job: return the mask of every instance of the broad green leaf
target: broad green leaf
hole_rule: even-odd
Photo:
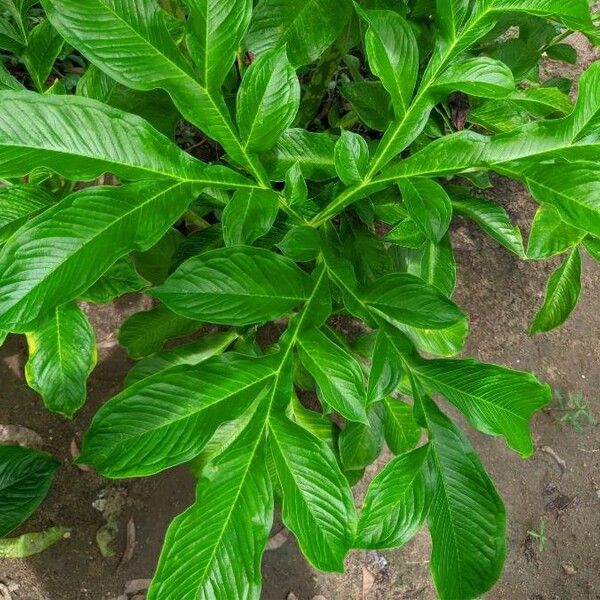
[[[414,537],[426,520],[431,502],[431,487],[427,466],[427,459],[429,451],[429,444],[393,458],[370,483],[359,518],[357,538],[354,543],[354,547],[369,549],[383,549],[400,547]]]
[[[583,245],[592,258],[593,258],[598,262],[600,262],[600,239],[590,236],[583,240]]]
[[[396,117],[401,118],[405,115],[412,97],[416,82],[419,64],[419,51],[417,41],[410,25],[405,19],[396,12],[385,10],[373,10],[365,11],[359,9],[359,13],[368,24],[368,29],[365,36],[365,45],[371,71],[380,79],[384,87],[391,96]]]
[[[385,240],[406,248],[416,249],[421,247],[426,240],[425,235],[412,218],[406,218],[397,225],[385,236]]]
[[[444,38],[450,41],[455,40],[466,17],[469,6],[468,0],[436,0],[436,4],[437,10],[435,14],[438,25]]]
[[[377,459],[383,449],[384,437],[383,427],[385,415],[385,410],[382,403],[378,402],[370,406],[367,411],[368,424],[353,422],[348,422],[340,434],[338,441],[341,464],[344,470],[361,470],[370,465]]]
[[[503,435],[510,447],[525,457],[531,456],[533,450],[530,429],[530,420],[535,413],[550,402],[550,389],[548,385],[543,385],[531,374],[468,359],[460,360],[428,360],[418,359],[410,369],[427,389],[442,395],[464,413],[471,424],[478,430],[490,435]]]
[[[334,410],[349,420],[358,422],[367,423],[366,406],[366,394],[361,367],[355,358],[345,350],[333,342],[320,330],[316,328],[311,328],[302,332],[297,341],[298,350],[302,363],[317,382],[320,400],[328,408]]]
[[[336,143],[334,156],[335,162],[335,167],[339,178],[347,185],[352,185],[362,181],[367,170],[369,159],[369,150],[365,139],[360,135],[347,131],[342,131],[342,134]]]
[[[102,475],[113,478],[137,477],[154,474],[173,466],[187,462],[196,457],[220,426],[241,416],[261,394],[274,374],[272,358],[250,358],[239,355],[224,356],[207,360],[199,366],[179,365],[159,372],[128,387],[101,407],[84,437],[80,462],[93,465]]]
[[[339,428],[332,420],[318,412],[304,407],[298,398],[294,393],[287,413],[289,418],[311,433],[318,438],[325,442],[330,449],[335,453],[338,448],[336,443],[339,432]]]
[[[42,188],[32,185],[24,185],[19,184],[6,187],[0,190],[0,244],[4,243],[30,218],[41,212],[50,206],[54,201],[53,196]]]
[[[137,292],[150,285],[150,282],[139,275],[131,259],[127,257],[112,265],[106,273],[87,290],[82,295],[82,299],[88,302],[102,304],[107,303],[128,293]]]
[[[525,169],[521,175],[526,182],[533,196],[542,203],[549,204],[556,208],[562,220],[569,225],[600,236],[600,204],[597,200],[600,196],[600,181],[598,169],[581,166],[576,163],[566,164],[554,165],[550,168],[544,165],[536,166]]]
[[[199,80],[209,91],[219,91],[229,71],[233,65],[236,53],[249,24],[252,12],[252,0],[185,0],[190,11],[188,21],[186,41],[192,58],[198,67]]]
[[[440,293],[438,289],[426,283],[421,279],[410,274],[394,273],[381,278],[361,292],[362,301],[379,315],[393,325],[407,325],[421,329],[443,329],[457,324],[465,320],[465,316],[455,304]]]
[[[449,297],[453,294],[456,284],[456,263],[449,235],[447,234],[437,245],[431,242],[427,242],[422,246],[418,272],[413,273],[423,279],[423,280],[437,288],[441,293]]]
[[[285,185],[283,190],[283,194],[291,207],[302,207],[308,199],[308,188],[299,164],[297,163],[292,166],[285,174]]]
[[[563,222],[557,209],[549,204],[542,204],[534,217],[528,241],[527,258],[532,259],[544,259],[566,251],[581,242],[586,234],[580,229],[571,226]]]
[[[8,445],[0,445],[0,538],[14,530],[31,515],[44,499],[50,487],[54,473],[60,464],[58,460],[46,454],[18,446]]]
[[[126,376],[124,386],[128,387],[148,377],[173,366],[182,365],[195,365],[223,352],[240,336],[234,332],[220,332],[206,335],[191,343],[153,354],[136,363]]]
[[[162,304],[153,309],[133,314],[124,322],[119,330],[118,337],[119,343],[124,347],[131,358],[137,359],[145,357],[160,351],[166,341],[171,339],[184,337],[198,331],[202,326],[201,322],[183,317],[171,311]]]
[[[573,106],[568,96],[557,88],[553,87],[546,88],[541,87],[537,88],[532,88],[513,94],[510,98],[512,102],[528,111],[533,117],[542,118],[557,114],[566,115],[572,111]]]
[[[15,538],[0,538],[0,559],[21,559],[36,555],[46,550],[58,542],[67,537],[71,530],[63,527],[52,527],[42,532],[27,533]]]
[[[543,304],[536,315],[530,329],[530,335],[555,329],[564,323],[576,307],[581,290],[581,259],[579,249],[575,247],[560,266],[554,272],[549,279]]]
[[[317,230],[313,227],[301,225],[291,228],[277,245],[284,255],[297,262],[308,262],[315,259],[319,253],[321,241]]]
[[[465,436],[437,407],[430,398],[424,397],[422,401],[425,420],[430,433],[430,449],[431,463],[435,479],[435,489],[429,513],[429,528],[433,546],[430,567],[437,592],[441,600],[474,599],[488,591],[500,576],[506,555],[506,516],[502,501],[478,457]]]
[[[270,190],[253,189],[255,190],[238,190],[223,211],[222,219],[223,237],[226,246],[250,245],[259,238],[267,234],[275,222],[279,209],[279,201],[277,193]]]
[[[48,168],[72,180],[91,180],[108,171],[123,179],[166,178],[196,181],[207,186],[229,188],[249,185],[246,179],[223,166],[207,166],[191,157],[142,119],[86,98],[71,96],[43,96],[29,92],[0,91],[0,177],[13,178],[24,176],[39,167]]]
[[[322,181],[336,177],[334,157],[334,150],[337,138],[327,133],[315,133],[300,129],[289,129],[284,132],[275,146],[267,152],[261,154],[261,159],[272,181],[284,181],[288,171],[297,164],[305,178],[309,180]]]
[[[194,234],[192,234],[186,238],[180,231],[171,227],[159,241],[146,251],[134,253],[132,257],[137,271],[140,275],[155,285],[163,282],[169,274],[173,265],[178,264],[177,261],[183,249],[184,244],[192,238]],[[222,238],[219,225],[219,242]]]
[[[413,407],[399,399],[388,396],[384,401],[386,412],[384,433],[386,443],[391,451],[395,454],[402,454],[411,450],[417,445],[421,437],[421,429],[416,422],[413,415]]]
[[[436,182],[429,179],[416,178],[402,180],[398,182],[406,209],[413,220],[430,241],[437,243],[443,238],[449,227],[452,217],[452,205],[449,197],[445,190]]]
[[[512,224],[510,218],[502,206],[492,201],[471,197],[461,197],[452,199],[454,211],[458,214],[469,218],[479,225],[485,232],[509,250],[522,258],[525,254],[521,233],[518,227]]]
[[[168,530],[156,573],[148,594],[148,600],[199,600],[237,598],[251,600],[259,600],[261,591],[261,558],[267,544],[273,519],[273,492],[265,457],[265,411],[260,409],[237,439],[222,453],[206,466],[198,481],[195,504],[172,522]]]
[[[567,26],[576,30],[580,29],[584,30],[588,29],[590,21],[590,16],[589,3],[585,0],[491,0],[490,5],[494,11],[501,13],[505,11],[518,12],[524,12],[533,15],[549,18],[557,18]]]
[[[277,318],[305,300],[310,292],[310,278],[290,260],[265,249],[241,246],[210,251],[186,261],[160,286],[151,290],[150,294],[158,298],[172,310],[185,317],[213,323],[240,326],[263,322]]]
[[[26,334],[29,352],[29,358],[25,366],[25,374],[28,385],[42,396],[45,406],[50,410],[70,418],[84,405],[86,398],[86,382],[96,364],[97,356],[95,334],[86,316],[76,304],[66,304],[56,308],[49,320],[42,322],[40,326]]]
[[[466,318],[453,325],[443,329],[425,329],[407,326],[399,327],[412,341],[419,350],[423,352],[439,356],[450,357],[459,354],[464,348],[468,332],[468,322]]]
[[[351,2],[347,0],[342,0],[332,3],[321,0],[260,0],[255,7],[249,31],[244,44],[247,49],[259,56],[269,49],[287,46],[290,61],[295,68],[313,62],[334,42],[343,29],[352,13]]]
[[[48,20],[43,20],[33,28],[29,34],[27,48],[23,57],[24,62],[38,92],[43,92],[46,88],[46,82],[52,71],[55,62],[61,52],[64,42],[62,38]]]
[[[119,259],[133,250],[146,250],[159,240],[171,224],[182,214],[193,199],[193,187],[184,183],[144,181],[120,187],[97,187],[84,189],[69,196],[25,225],[9,241],[0,253],[0,328],[15,331],[28,331],[28,323],[48,314],[57,306],[78,297],[96,281]]]
[[[488,57],[479,57],[475,58],[469,58],[452,63],[436,81],[433,90],[448,93],[456,91],[460,91],[473,96],[488,98],[505,98],[515,91],[515,82],[511,71],[504,63]]]
[[[166,25],[165,14],[154,0],[43,0],[43,6],[50,21],[68,43],[119,83],[137,90],[147,91],[159,88],[168,92],[182,115],[210,137],[220,142],[233,159],[243,165],[252,173],[262,178],[262,170],[257,161],[246,153],[237,135],[223,96],[211,92],[194,76],[194,69],[177,46]]]
[[[269,443],[275,462],[279,481],[283,490],[282,509],[282,518],[285,525],[294,533],[305,556],[315,567],[325,571],[343,572],[345,556],[351,546],[355,530],[355,510],[351,491],[348,483],[340,470],[334,455],[326,443],[286,418],[273,415],[269,425]]]
[[[285,47],[265,52],[249,67],[242,80],[237,97],[237,122],[245,148],[252,152],[266,151],[272,148],[286,129],[293,123],[300,104],[300,84],[293,68],[288,61]]]
[[[384,131],[393,119],[394,115],[391,98],[386,90],[380,82],[370,81],[357,81],[345,85],[341,88],[341,92],[344,98],[349,102],[361,121],[369,128],[379,131]]]

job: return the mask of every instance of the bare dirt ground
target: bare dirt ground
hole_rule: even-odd
[[[88,405],[71,422],[45,412],[38,397],[24,385],[22,371],[27,352],[21,338],[11,337],[0,350],[0,423],[25,425],[43,436],[44,448],[64,461],[47,502],[21,531],[36,531],[55,525],[72,526],[72,536],[43,554],[24,561],[0,561],[0,579],[12,600],[113,600],[124,593],[128,580],[151,578],[167,523],[193,500],[193,481],[184,468],[144,480],[111,482],[71,465],[70,441],[79,439],[99,405],[119,390],[130,363],[122,349],[111,345],[114,331],[127,315],[141,308],[140,301],[129,297],[110,307],[94,310],[93,318],[102,347],[99,364],[90,381]],[[533,458],[523,462],[500,441],[466,429],[506,501],[508,513],[509,555],[500,583],[484,597],[488,600],[600,600],[600,427],[588,427],[583,434],[561,420],[556,406],[536,417],[533,428],[537,451]],[[568,324],[556,332],[531,338],[527,334],[528,325],[543,294],[544,284],[555,263],[521,263],[467,222],[457,224],[453,233],[459,267],[458,303],[471,315],[471,336],[466,354],[482,360],[534,371],[544,381],[565,392],[581,392],[590,402],[591,412],[600,421],[600,266],[586,259],[582,301]],[[355,552],[348,558],[346,575],[319,575],[307,566],[292,540],[265,556],[264,600],[310,600],[320,595],[328,600],[431,600],[435,597],[428,573],[429,539],[424,532],[402,550],[382,553]],[[103,522],[102,514],[91,505],[101,496],[117,489],[124,499],[114,557],[103,559],[94,540]],[[525,231],[536,206],[517,184],[498,179],[491,196],[502,202]],[[132,560],[120,566],[125,540],[126,522],[135,522],[137,543]],[[547,540],[543,551],[527,531],[538,529],[543,519]],[[597,57],[579,40],[581,60],[576,72]],[[546,69],[548,77],[565,70],[550,62]],[[127,600],[144,598],[131,593]],[[356,491],[359,497],[364,491],[364,484]]]

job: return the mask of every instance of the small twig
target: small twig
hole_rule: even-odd
[[[547,446],[543,446],[539,449],[545,453],[552,457],[559,466],[562,474],[566,471],[566,463],[551,447]]]

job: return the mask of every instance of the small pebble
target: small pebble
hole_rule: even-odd
[[[561,563],[561,566],[566,575],[571,576],[577,574],[577,569],[570,563]]]

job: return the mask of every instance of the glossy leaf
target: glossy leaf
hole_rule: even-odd
[[[288,61],[285,47],[271,50],[261,55],[249,68],[245,74],[239,89],[237,99],[237,121],[245,148],[252,152],[266,151],[273,147],[281,135],[294,121],[300,102],[300,86],[294,70]]]
[[[133,263],[128,257],[117,262],[97,281],[87,290],[83,294],[81,298],[89,302],[101,304],[107,303],[124,295],[130,293],[137,292],[150,285],[150,282],[146,280],[138,274]]]
[[[365,410],[366,404],[366,394],[363,379],[362,371],[358,362],[353,356],[332,341],[320,330],[311,328],[303,332],[298,340],[298,349],[301,360],[304,366],[315,379],[318,385],[319,397],[326,407],[336,411],[351,421],[368,423]]]
[[[269,440],[283,494],[282,505],[282,518],[285,525],[294,533],[305,556],[314,566],[322,570],[342,572],[344,559],[352,543],[355,529],[355,510],[350,487],[338,466],[334,455],[327,445],[298,425],[282,417],[271,418],[269,427],[270,435]]]
[[[6,245],[0,254],[0,328],[16,331],[28,331],[28,324],[49,314],[57,306],[78,297],[96,281],[119,259],[131,251],[148,249],[165,233],[171,223],[179,217],[194,198],[190,184],[145,181],[120,187],[99,187],[84,189],[71,195],[24,226]]]
[[[127,387],[170,367],[180,365],[195,365],[223,352],[240,336],[234,332],[220,332],[206,335],[193,342],[150,355],[135,364],[127,375],[124,385]]]
[[[272,359],[255,359],[234,355],[214,358],[195,368],[185,365],[175,366],[144,379],[130,386],[102,406],[84,437],[80,461],[94,466],[99,473],[114,478],[147,476],[195,458],[221,425],[242,415],[261,394],[274,372]]]
[[[260,56],[269,49],[287,46],[290,61],[295,68],[313,62],[328,47],[334,42],[350,17],[352,10],[350,0],[341,0],[334,4],[320,0],[260,0],[255,8],[250,29],[244,43],[248,50]]]
[[[341,464],[344,470],[361,470],[370,465],[377,459],[383,448],[384,439],[383,426],[385,410],[381,403],[375,403],[368,408],[367,412],[368,424],[353,422],[348,422],[338,437],[338,441]]]
[[[393,325],[403,324],[423,329],[443,329],[457,324],[465,319],[464,315],[456,305],[440,293],[437,289],[415,276],[401,273],[387,275],[381,278],[362,292],[362,300],[372,309]]]
[[[347,185],[350,185],[361,182],[367,170],[369,159],[369,150],[366,142],[362,136],[346,131],[342,131],[342,134],[336,143],[334,156],[335,162],[335,167],[339,178]]]
[[[369,485],[360,516],[355,546],[359,548],[377,549],[398,548],[410,540],[421,528],[427,517],[431,500],[431,485],[428,474],[427,461],[429,446],[427,445],[398,456],[391,460]]]
[[[43,20],[29,32],[26,52],[23,57],[25,63],[36,88],[39,92],[43,92],[46,87],[46,82],[50,75],[55,62],[61,52],[64,42],[62,38],[48,20]]]
[[[236,192],[225,208],[222,216],[223,238],[226,246],[250,245],[259,238],[265,235],[271,229],[279,211],[279,201],[278,196],[274,191],[255,189],[253,190],[240,190]]]
[[[126,349],[129,356],[136,359],[148,356],[159,351],[168,340],[187,336],[199,330],[202,326],[201,322],[183,317],[174,313],[164,306],[160,305],[151,310],[135,313],[124,322],[119,330],[118,337],[119,343]]]
[[[411,27],[407,21],[396,12],[380,10],[360,10],[359,13],[368,24],[368,29],[365,36],[365,44],[371,71],[380,79],[384,87],[391,96],[397,118],[404,116],[411,100],[416,82],[419,63],[419,52],[416,38]]]
[[[46,454],[18,446],[8,445],[0,445],[0,536],[3,537],[15,529],[30,516],[41,503],[49,490],[54,474],[60,463],[54,458]]]
[[[527,248],[527,258],[534,259],[548,258],[561,253],[579,244],[585,236],[585,231],[571,226],[563,222],[558,211],[551,204],[542,204],[538,210],[533,220]]]
[[[309,226],[297,226],[289,230],[283,238],[277,245],[284,255],[297,262],[307,262],[315,259],[319,252],[320,248],[320,238],[317,230]]]
[[[426,179],[407,179],[399,182],[403,200],[410,216],[417,225],[430,241],[437,243],[441,240],[448,230],[452,217],[452,206],[449,196],[441,186],[432,180]]]
[[[188,260],[175,271],[163,285],[153,289],[150,293],[165,303],[167,307],[184,317],[213,323],[241,326],[270,320],[280,316],[305,300],[310,292],[310,281],[307,275],[289,260],[265,249],[244,247],[232,247],[226,249],[214,250]]]
[[[232,595],[238,598],[259,600],[261,590],[261,559],[268,541],[273,518],[273,492],[266,464],[264,431],[265,427],[265,412],[259,409],[239,437],[206,467],[198,482],[195,504],[172,522],[168,530],[156,573],[148,594],[148,600],[194,600],[200,598],[225,598]]]
[[[413,407],[401,400],[387,396],[384,402],[386,410],[385,427],[385,440],[391,451],[395,454],[402,454],[411,450],[417,445],[421,437],[421,428],[416,422],[413,415]]]
[[[442,600],[471,599],[477,598],[491,588],[501,574],[506,552],[506,518],[504,506],[492,482],[466,437],[428,398],[423,398],[424,414],[431,437],[430,448],[432,469],[436,480],[434,493],[429,514],[429,528],[433,545],[430,567],[438,595]]]
[[[225,80],[228,72],[233,65],[236,53],[249,24],[252,11],[252,0],[185,0],[190,11],[186,39],[192,58],[198,67],[200,81],[209,91],[218,91]]]
[[[4,243],[30,218],[43,211],[54,203],[53,196],[41,188],[31,185],[22,185],[18,184],[6,187],[0,190],[0,243]]]
[[[510,447],[525,457],[530,456],[533,451],[529,422],[533,414],[548,404],[550,400],[550,386],[540,384],[534,376],[530,374],[466,359],[467,360],[419,360],[413,368],[417,377],[428,389],[440,393],[464,413],[471,424],[479,430],[490,435],[503,435]]]
[[[48,321],[44,321],[41,326],[26,334],[29,352],[29,359],[25,366],[25,374],[28,385],[42,396],[45,405],[49,410],[71,418],[84,404],[86,399],[86,382],[96,364],[97,356],[95,334],[86,316],[76,304],[67,304],[57,307]]]
[[[544,301],[536,315],[530,329],[530,335],[555,329],[564,323],[576,307],[581,290],[581,260],[579,249],[575,247],[550,277],[546,290]]]

